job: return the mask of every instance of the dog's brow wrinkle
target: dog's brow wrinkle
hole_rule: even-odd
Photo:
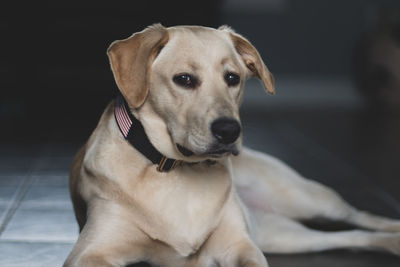
[[[221,62],[222,65],[226,64],[229,59],[229,58],[226,57],[222,59]]]
[[[189,62],[188,65],[191,70],[191,71],[196,72],[199,68],[198,64],[194,62]]]

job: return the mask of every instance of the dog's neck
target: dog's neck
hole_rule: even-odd
[[[157,170],[160,172],[167,172],[173,169],[182,163],[182,161],[174,159],[168,158],[159,152],[153,145],[150,141],[146,134],[142,123],[131,114],[129,107],[126,101],[120,93],[117,98],[115,103],[114,114],[116,121],[121,132],[125,139],[136,149],[143,155],[153,163],[158,165]]]

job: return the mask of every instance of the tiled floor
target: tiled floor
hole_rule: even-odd
[[[63,147],[43,145],[30,157],[24,158],[20,156],[25,154],[25,149],[16,146],[14,150],[15,155],[1,154],[0,165],[1,170],[0,177],[0,208],[1,216],[0,257],[0,266],[61,266],[77,238],[78,231],[73,212],[68,190],[68,170],[71,163],[72,153]],[[51,157],[47,154],[57,152],[61,152],[64,156]],[[20,173],[23,168],[25,173]]]
[[[253,113],[250,109],[243,112],[245,143],[249,146],[269,153],[279,157],[293,166],[304,175],[322,182],[336,189],[350,202],[358,207],[383,215],[400,218],[400,183],[398,174],[399,166],[392,160],[397,154],[399,141],[395,138],[386,136],[385,141],[374,141],[379,133],[372,131],[362,131],[357,127],[371,127],[378,122],[369,121],[365,124],[357,111],[330,112],[326,111],[276,112]],[[73,155],[86,136],[70,144],[53,143],[30,145],[0,145],[0,266],[61,266],[76,240],[78,231],[68,193],[68,173]],[[400,266],[400,258],[384,254],[369,252],[334,251],[314,254],[282,255],[267,255],[270,265],[274,267],[297,266],[338,266],[345,267]],[[359,131],[363,132],[368,136],[359,136]]]

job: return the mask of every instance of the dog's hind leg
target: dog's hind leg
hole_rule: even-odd
[[[360,211],[353,207],[340,197],[340,195],[333,190],[317,182],[303,178],[303,177],[281,161],[265,154],[248,149],[244,149],[242,153],[237,157],[233,158],[234,182],[240,197],[249,210],[256,210],[264,212],[273,212],[297,220],[310,220],[318,218],[349,223],[361,227],[373,230],[392,232],[400,232],[400,220],[391,219],[369,214],[370,213]]]
[[[372,232],[359,230],[332,232],[324,232],[310,229],[295,221],[289,218],[274,214],[260,214],[256,215],[253,235],[255,242],[263,252],[270,253],[290,253],[313,252],[342,248],[351,248],[363,250],[374,250],[390,252],[400,256],[400,233],[390,233]]]

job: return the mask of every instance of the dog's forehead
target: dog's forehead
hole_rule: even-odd
[[[235,50],[231,40],[225,32],[218,30],[205,27],[186,26],[180,27],[169,28],[170,41],[167,44],[168,47],[167,52],[172,54],[176,57],[179,57],[187,59],[194,59],[199,61],[204,60],[210,61],[215,60],[219,60],[223,58],[235,57]]]

